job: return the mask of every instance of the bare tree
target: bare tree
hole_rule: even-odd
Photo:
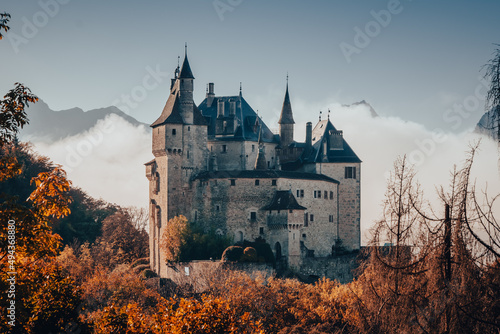
[[[415,174],[404,157],[397,160],[388,183],[383,218],[375,225],[370,250],[370,257],[363,272],[358,281],[364,293],[359,297],[360,314],[364,315],[361,329],[365,332],[476,333],[497,333],[500,329],[500,289],[500,261],[498,255],[500,247],[500,228],[494,216],[493,205],[497,197],[480,199],[475,186],[471,181],[471,170],[478,144],[472,146],[463,167],[452,172],[449,190],[440,189],[440,200],[433,205],[446,210],[433,210],[431,205],[423,210],[423,197],[415,180]],[[387,246],[380,246],[382,242],[388,242]]]
[[[489,128],[493,131],[496,127],[496,138],[499,144],[499,154],[500,152],[500,48],[500,44],[495,44],[496,48],[497,47],[493,53],[493,56],[484,67],[486,69],[485,78],[490,82],[490,86],[486,98],[486,102],[485,107],[488,114],[489,120],[488,118]],[[500,156],[499,158],[499,172],[500,170]]]

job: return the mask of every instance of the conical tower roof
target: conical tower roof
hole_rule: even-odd
[[[278,123],[281,124],[295,124],[293,117],[293,115],[289,96],[288,85],[288,78],[287,80],[286,91],[284,100],[283,104],[280,118]]]
[[[186,52],[182,67],[180,71],[179,79],[180,78],[185,78],[194,79],[194,77],[191,69],[189,63],[187,56],[187,54]]]

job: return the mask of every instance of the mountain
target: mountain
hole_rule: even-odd
[[[349,105],[341,105],[344,107],[349,107],[364,106],[368,107],[369,110],[372,117],[379,117],[379,116],[374,109],[369,103],[364,100],[361,101],[357,102],[356,102]]]
[[[498,139],[498,125],[497,118],[500,113],[500,106],[497,106],[484,114],[476,125],[475,132],[480,133],[486,134],[494,139]]]
[[[28,117],[30,122],[20,132],[20,140],[31,140],[35,139],[39,141],[52,142],[81,133],[90,129],[100,120],[102,120],[111,114],[115,114],[135,126],[144,125],[149,129],[149,125],[138,121],[114,106],[86,111],[79,108],[57,111],[52,110],[44,101],[40,100],[37,103],[31,104],[27,110]]]

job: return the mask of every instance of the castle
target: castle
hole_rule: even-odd
[[[231,236],[235,242],[263,238],[270,244],[276,259],[298,269],[305,258],[328,258],[339,245],[348,250],[358,250],[360,246],[360,160],[344,139],[342,131],[336,129],[329,119],[320,120],[313,129],[311,121],[307,123],[305,143],[294,141],[294,121],[287,83],[279,124],[279,135],[273,133],[242,96],[241,85],[238,96],[215,96],[213,83],[209,83],[205,99],[198,106],[193,102],[194,78],[186,53],[182,66],[177,68],[171,81],[170,94],[161,115],[152,125],[152,151],[155,158],[146,164],[146,175],[149,181],[149,219],[150,265],[159,276],[166,276],[166,261],[158,243],[170,218],[183,214],[189,221],[198,222],[207,229],[214,229],[217,234]]]

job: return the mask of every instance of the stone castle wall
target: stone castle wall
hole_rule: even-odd
[[[317,163],[314,168],[318,174],[323,174],[332,177],[340,182],[339,187],[339,237],[342,241],[343,246],[350,250],[355,250],[360,249],[360,187],[361,167],[361,163]],[[356,178],[345,178],[345,167],[356,167]]]

